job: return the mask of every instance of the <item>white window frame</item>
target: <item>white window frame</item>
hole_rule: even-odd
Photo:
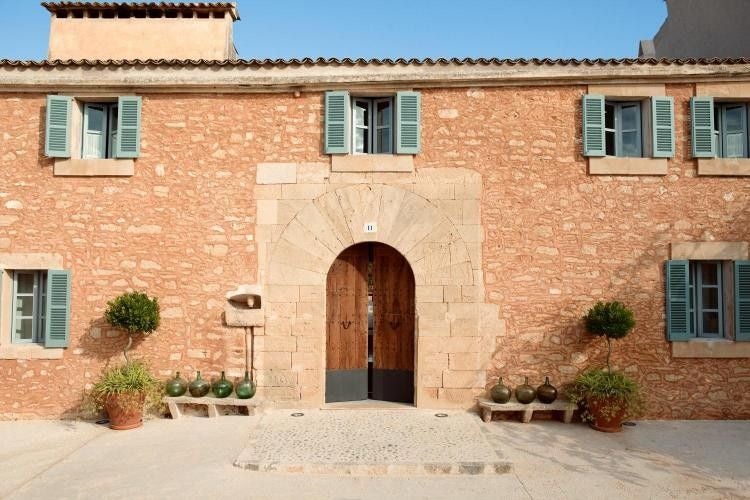
[[[115,152],[116,142],[118,104],[105,102],[83,102],[83,115],[81,135],[81,159],[111,159],[115,157]],[[103,127],[101,139],[101,149],[103,152],[103,156],[94,155],[86,153],[86,148],[88,137],[88,131],[89,113],[92,108],[100,109],[103,113]]]
[[[732,102],[714,102],[714,137],[716,156],[720,158],[748,158],[749,147],[748,142],[748,107],[746,103]],[[742,130],[744,139],[742,155],[729,157],[725,156],[727,135],[726,130],[726,118],[727,108],[739,107],[743,108],[742,119]]]
[[[13,287],[11,317],[11,327],[12,343],[19,344],[44,343],[44,332],[46,320],[46,295],[47,275],[47,271],[20,270],[13,272]],[[26,297],[32,297],[32,316],[17,315],[18,281],[20,275],[33,275],[34,279],[33,289],[32,293],[25,293],[20,295]],[[25,319],[32,319],[32,339],[20,339],[17,335],[16,327],[18,321]]]
[[[395,136],[394,132],[395,120],[395,99],[392,97],[377,97],[379,98],[353,96],[351,99],[351,150],[354,155],[371,154],[393,154],[395,147]],[[378,104],[386,102],[390,104],[390,125],[377,125],[377,108]],[[355,115],[358,104],[367,104],[367,119],[365,124],[361,126],[356,123]],[[390,129],[391,142],[385,147],[378,142],[378,130]],[[367,130],[367,140],[364,146],[365,151],[357,151],[357,130]]]
[[[623,157],[643,157],[644,150],[643,141],[643,101],[615,101],[605,100],[605,152],[606,156]],[[623,153],[623,144],[622,137],[624,132],[632,132],[636,132],[638,151],[636,155],[626,156]],[[622,110],[627,107],[634,107],[637,111],[638,115],[636,119],[636,129],[632,130],[623,130],[622,125]],[[614,156],[607,151],[607,133],[614,134],[615,138],[615,146]],[[606,119],[607,108],[611,106],[613,108],[614,118],[614,128],[606,127],[607,120]]]

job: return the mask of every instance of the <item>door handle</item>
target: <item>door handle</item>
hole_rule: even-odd
[[[344,330],[348,329],[351,325],[351,320],[344,320],[346,321],[341,321],[341,325]]]

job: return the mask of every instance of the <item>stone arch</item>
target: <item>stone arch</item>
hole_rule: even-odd
[[[401,253],[412,267],[417,285],[457,285],[470,286],[474,284],[474,276],[469,252],[460,232],[441,210],[421,196],[395,186],[379,184],[363,184],[346,186],[326,193],[304,206],[284,228],[273,248],[265,283],[273,285],[317,285],[325,283],[327,272],[335,258],[348,247],[361,242],[379,242],[389,245]],[[364,225],[375,222],[377,230],[371,233],[365,232]]]

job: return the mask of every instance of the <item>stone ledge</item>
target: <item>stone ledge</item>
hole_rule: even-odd
[[[675,260],[744,260],[748,258],[748,242],[681,242],[671,244],[671,258]]]
[[[133,176],[134,174],[134,159],[57,159],[54,164],[54,175],[57,176]]]
[[[33,359],[45,359],[50,360],[63,358],[64,348],[45,348],[44,346],[36,344],[31,344],[23,345],[17,344],[15,345],[6,345],[0,346],[0,359],[28,360]]]
[[[613,157],[589,157],[589,175],[666,175],[668,168],[667,159],[659,158],[635,158]]]
[[[414,159],[412,155],[365,154],[353,154],[349,155],[332,155],[332,172],[397,172],[410,173],[414,171]]]
[[[750,342],[737,342],[729,340],[693,340],[686,342],[672,342],[672,354],[674,358],[750,358]]]
[[[750,158],[698,158],[698,175],[713,176],[750,176]]]

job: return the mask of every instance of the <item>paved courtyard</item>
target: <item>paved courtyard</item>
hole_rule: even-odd
[[[618,435],[600,434],[580,424],[495,422],[483,424],[477,416],[454,413],[440,420],[431,412],[416,410],[393,412],[407,426],[422,420],[430,431],[416,430],[416,436],[390,427],[395,420],[382,411],[362,410],[357,414],[347,411],[306,411],[305,417],[290,417],[292,410],[280,410],[253,417],[187,418],[178,421],[155,420],[134,431],[116,432],[91,423],[50,421],[0,422],[0,498],[16,499],[119,498],[305,498],[370,499],[397,498],[421,499],[476,498],[750,498],[747,465],[750,461],[750,421],[642,422]],[[493,474],[433,474],[416,471],[388,475],[330,474],[312,474],[246,470],[232,464],[246,453],[255,449],[255,457],[270,461],[275,449],[271,440],[286,428],[290,435],[276,450],[288,450],[289,446],[328,451],[316,458],[322,464],[338,450],[351,450],[363,439],[364,427],[377,443],[368,454],[411,464],[425,453],[393,450],[378,451],[383,443],[419,444],[421,450],[441,460],[466,458],[472,444],[480,451],[468,458],[500,460],[510,468]],[[311,441],[327,435],[324,447],[304,443],[303,430],[318,426],[322,429],[309,434]],[[456,441],[446,441],[446,432],[456,428]],[[302,461],[311,456],[291,455],[287,456]],[[296,418],[307,423],[293,424],[291,418]],[[348,456],[353,463],[362,457]]]

